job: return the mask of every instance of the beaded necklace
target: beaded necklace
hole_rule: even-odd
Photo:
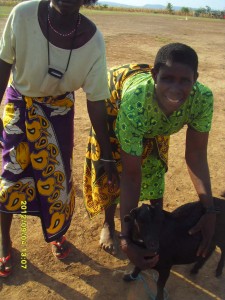
[[[49,13],[48,12],[47,25],[47,41],[48,59],[48,73],[54,77],[61,79],[67,70],[69,65],[74,43],[75,35],[74,36],[72,40],[71,45],[70,51],[67,63],[66,68],[64,72],[63,74],[61,71],[60,71],[51,67],[50,66],[50,53],[49,36],[49,26],[58,34],[61,36],[68,36],[73,33],[65,34],[65,35],[58,32],[53,28],[52,28],[49,17]],[[81,22],[81,16],[79,13],[78,16],[77,23],[75,29],[73,29],[73,32],[74,34]]]
[[[51,23],[49,11],[50,10],[50,6],[49,4],[48,11],[48,15],[47,20],[48,18],[48,23],[51,29],[57,34],[61,36],[66,37],[71,35],[76,32],[77,29],[81,22],[81,17],[80,13],[78,13],[78,17],[75,28],[70,32],[68,33],[61,33],[55,29]]]

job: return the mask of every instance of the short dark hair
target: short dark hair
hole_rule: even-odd
[[[154,64],[154,68],[157,72],[159,70],[161,66],[165,65],[167,61],[174,62],[189,65],[187,66],[191,67],[195,74],[197,74],[198,66],[198,58],[197,54],[194,49],[191,48],[191,47],[181,43],[170,43],[160,48],[156,56]]]
[[[83,5],[88,6],[94,5],[98,0],[84,0],[83,3]]]

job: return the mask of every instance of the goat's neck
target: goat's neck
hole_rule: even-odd
[[[196,205],[195,207],[194,205],[192,210],[188,210],[186,214],[184,213],[180,214],[182,215],[177,214],[177,215],[172,212],[170,212],[163,210],[164,215],[164,219],[163,224],[164,224],[163,228],[168,227],[169,224],[172,230],[174,230],[178,229],[179,230],[188,230],[198,222],[202,215],[202,210]]]

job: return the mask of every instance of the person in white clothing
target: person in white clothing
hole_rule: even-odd
[[[101,154],[108,177],[108,183],[118,185],[119,181],[117,172],[114,166],[106,121],[105,99],[109,97],[104,39],[96,26],[86,16],[79,14],[80,6],[94,4],[97,0],[36,0],[23,2],[14,7],[8,18],[0,43],[0,99],[6,94],[2,131],[3,149],[2,153],[3,171],[1,176],[0,209],[0,277],[7,277],[12,271],[10,229],[13,213],[38,215],[41,219],[44,236],[47,242],[51,242],[53,254],[59,259],[66,258],[70,251],[64,234],[69,228],[74,209],[75,201],[72,179],[72,162],[75,90],[82,88],[86,94],[88,111],[90,119],[99,141],[101,150]]]

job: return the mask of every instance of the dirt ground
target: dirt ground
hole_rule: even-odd
[[[50,246],[44,241],[40,222],[36,217],[28,217],[27,244],[27,252],[28,266],[26,270],[21,267],[20,259],[21,243],[21,221],[19,216],[14,216],[11,232],[13,244],[13,250],[14,266],[12,275],[6,279],[0,279],[0,298],[5,300],[30,299],[106,300],[116,299],[121,300],[148,300],[150,288],[154,293],[155,287],[154,277],[151,270],[143,274],[144,281],[139,281],[127,284],[122,281],[122,274],[132,267],[122,253],[113,256],[99,249],[98,242],[103,219],[102,215],[90,221],[84,207],[82,197],[82,176],[85,147],[90,124],[87,114],[85,97],[83,91],[77,91],[76,98],[75,137],[74,160],[74,180],[76,188],[76,206],[72,224],[68,232],[67,236],[71,243],[72,251],[68,259],[64,261],[58,261],[52,256]],[[224,92],[225,82],[224,78],[225,68],[224,42],[225,38],[225,24],[223,20],[217,21],[194,19],[186,20],[180,17],[122,14],[100,13],[88,15],[98,26],[104,35],[106,41],[108,65],[112,66],[132,62],[152,63],[157,50],[164,44],[177,41],[189,44],[197,50],[200,63],[199,71],[200,75],[199,80],[212,88],[215,98],[215,108],[212,131],[211,130],[208,153],[213,192],[214,196],[221,196],[225,190],[225,170],[224,166],[225,156],[225,111]],[[190,265],[174,267],[166,286],[170,300],[196,300],[225,299],[225,275],[219,278],[215,278],[214,273],[220,254],[216,251],[201,271],[198,276],[194,277],[189,276]],[[169,170],[166,176],[165,209],[170,211],[182,204],[197,199],[196,194],[188,175],[184,159],[185,128],[172,137],[169,158]],[[117,232],[120,228],[119,211],[117,211],[116,224]],[[1,31],[6,20],[0,20]]]

